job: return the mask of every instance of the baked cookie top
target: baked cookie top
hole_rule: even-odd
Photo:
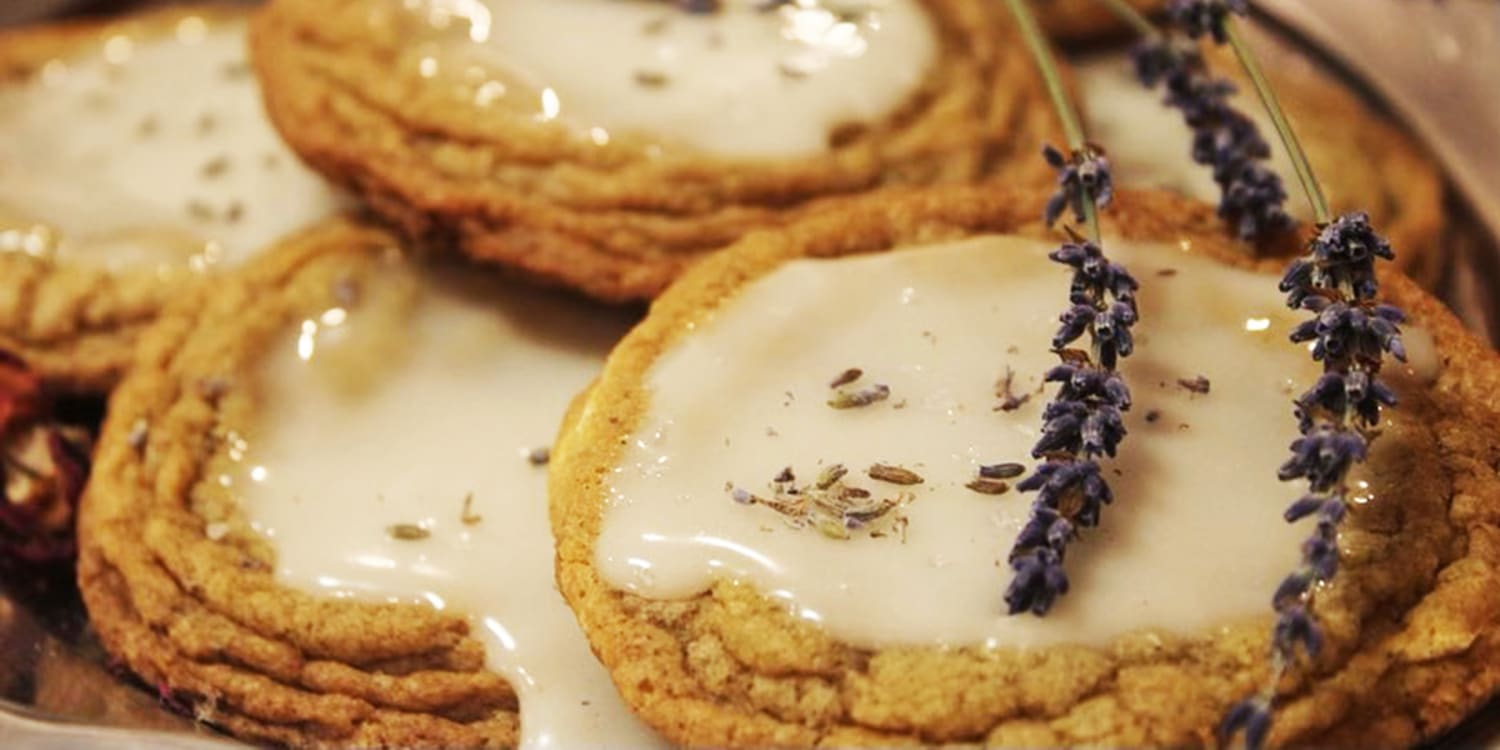
[[[546,500],[546,449],[571,398],[584,386],[635,315],[500,281],[472,268],[428,266],[404,257],[383,232],[339,220],[294,238],[238,272],[172,306],[144,338],[136,366],[115,393],[80,522],[80,584],[95,627],[112,655],[204,720],[244,738],[304,746],[439,747],[653,745],[661,742],[623,706],[555,588]]]
[[[203,274],[240,263],[281,235],[337,210],[340,201],[325,182],[301,165],[269,126],[246,58],[246,13],[224,7],[189,7],[147,13],[114,21],[16,29],[0,35],[0,279],[0,344],[24,356],[54,388],[106,390],[128,360],[131,343],[165,301]]]
[[[1112,206],[1104,244],[1142,281],[1136,353],[1122,366],[1136,403],[1126,419],[1133,438],[1107,466],[1116,498],[1106,523],[1073,546],[1070,594],[1044,619],[1004,615],[1005,555],[1031,504],[1002,480],[979,482],[978,467],[1030,462],[1051,328],[1067,277],[1044,258],[1056,242],[1040,239],[1041,196],[952,188],[850,205],[779,232],[755,234],[690,271],[611,355],[603,376],[574,410],[554,450],[550,487],[562,590],[628,703],[671,740],[699,745],[834,744],[979,741],[1000,745],[1209,746],[1223,710],[1267,679],[1270,594],[1296,555],[1298,534],[1279,513],[1296,490],[1274,479],[1296,427],[1289,414],[1296,387],[1317,375],[1305,352],[1284,339],[1292,319],[1268,276],[1225,241],[1210,207],[1162,194],[1124,191]],[[1494,527],[1500,503],[1494,393],[1500,362],[1409,280],[1392,273],[1381,281],[1391,300],[1411,312],[1410,364],[1395,374],[1401,396],[1361,480],[1366,491],[1340,539],[1345,551],[1339,581],[1316,598],[1329,641],[1319,662],[1285,682],[1273,742],[1321,746],[1409,746],[1451,725],[1495,691]]]
[[[757,3],[741,0],[699,4],[605,0],[492,0],[460,4],[356,0],[278,0],[255,24],[254,46],[272,117],[294,148],[325,174],[353,188],[414,238],[451,240],[473,257],[501,263],[607,300],[650,298],[696,258],[756,228],[781,224],[829,199],[892,185],[970,182],[990,177],[1036,182],[1051,179],[1033,153],[1055,127],[1038,79],[1003,7],[975,0],[896,0],[845,7],[816,3]]]
[[[1264,55],[1268,73],[1335,211],[1364,209],[1397,250],[1396,266],[1427,288],[1435,287],[1444,268],[1445,246],[1441,243],[1444,218],[1442,176],[1423,148],[1383,112],[1370,105],[1310,58],[1268,32],[1250,26],[1256,47],[1275,53]],[[1173,190],[1202,201],[1218,203],[1220,192],[1210,168],[1192,161],[1192,135],[1179,110],[1164,106],[1165,89],[1145,89],[1136,78],[1128,54],[1095,54],[1077,62],[1074,69],[1089,132],[1108,148],[1115,179],[1123,184]],[[1214,75],[1232,81],[1238,88],[1239,111],[1251,116],[1271,146],[1271,168],[1286,180],[1294,180],[1295,171],[1252,87],[1230,50],[1206,42],[1201,48]],[[1286,201],[1287,211],[1302,222],[1312,221],[1311,210],[1302,196],[1294,195]]]

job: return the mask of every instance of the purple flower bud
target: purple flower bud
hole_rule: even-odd
[[[1277,620],[1273,630],[1272,641],[1273,648],[1290,660],[1294,654],[1296,645],[1301,645],[1308,655],[1314,657],[1320,652],[1322,643],[1322,634],[1311,616],[1303,606],[1293,605],[1279,611]]]
[[[1100,150],[1091,147],[1075,151],[1069,157],[1048,143],[1043,148],[1043,155],[1048,164],[1058,171],[1058,190],[1049,200],[1044,209],[1044,222],[1051,227],[1066,209],[1070,207],[1077,222],[1085,221],[1085,201],[1091,197],[1097,208],[1104,208],[1112,200],[1113,188],[1108,161]]]
[[[1312,571],[1306,568],[1300,568],[1284,578],[1278,586],[1273,596],[1273,607],[1280,610],[1300,600],[1314,582],[1314,575]]]
[[[1010,562],[1014,576],[1004,596],[1010,615],[1028,611],[1038,615],[1045,615],[1057,598],[1068,591],[1068,581],[1059,553],[1051,547],[1040,547],[1013,558]]]
[[[1319,531],[1305,541],[1303,547],[1304,560],[1317,581],[1330,581],[1336,573],[1338,564],[1338,550],[1333,538],[1335,532],[1331,526],[1319,524]]]
[[[1296,500],[1284,513],[1284,519],[1290,524],[1318,511],[1322,506],[1323,498],[1316,495],[1309,495]]]
[[[1304,476],[1314,493],[1328,492],[1340,484],[1352,463],[1365,460],[1367,446],[1365,439],[1356,432],[1324,423],[1292,443],[1291,448],[1293,455],[1281,468],[1277,476],[1284,481]]]
[[[1225,716],[1216,732],[1219,746],[1227,747],[1235,734],[1243,730],[1246,750],[1259,750],[1263,747],[1271,725],[1271,706],[1259,699],[1248,699],[1236,704]]]
[[[1221,44],[1227,41],[1227,33],[1225,29],[1225,21],[1230,13],[1244,14],[1248,11],[1247,0],[1172,0],[1167,9],[1169,17],[1186,33],[1195,39],[1207,34],[1212,36],[1216,42]]]

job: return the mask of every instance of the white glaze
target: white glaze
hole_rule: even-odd
[[[1117,501],[1068,553],[1073,589],[1046,619],[1004,616],[1005,556],[1028,511],[1029,494],[980,495],[963,488],[981,464],[1025,461],[1038,432],[1043,395],[1012,412],[995,411],[994,382],[1007,365],[1016,371],[1016,392],[1036,392],[1040,376],[1057,361],[1046,349],[1069,283],[1065,269],[1045,260],[1049,245],[1017,239],[979,238],[944,247],[841,260],[792,262],[751,285],[655,363],[646,377],[652,405],[615,471],[595,558],[607,581],[648,597],[673,598],[698,593],[719,577],[748,581],[847,642],[869,645],[912,643],[1031,645],[1065,641],[1097,643],[1134,629],[1157,627],[1192,632],[1267,611],[1269,593],[1297,560],[1301,531],[1282,522],[1281,511],[1297,491],[1274,476],[1296,431],[1290,400],[1318,374],[1306,350],[1285,340],[1299,316],[1285,307],[1273,277],[1243,272],[1165,247],[1108,242],[1112,258],[1127,264],[1142,282],[1138,349],[1123,368],[1136,400],[1119,460],[1105,462]],[[786,527],[770,509],[733,503],[726,481],[759,493],[786,464],[804,481],[817,475],[821,462],[847,464],[857,485],[887,496],[896,489],[860,475],[873,462],[900,464],[926,477],[904,511],[910,519],[904,544],[896,538],[837,540]],[[891,398],[868,408],[837,411],[826,406],[829,379],[851,365],[865,369],[864,383],[887,383]],[[1210,394],[1192,394],[1175,382],[1202,374],[1212,382]]]
[[[858,0],[838,6],[803,0],[766,13],[751,0],[724,0],[720,14],[689,14],[666,2],[607,0],[406,0],[405,5],[437,26],[459,28],[456,45],[468,48],[461,61],[477,61],[505,72],[477,89],[476,101],[486,106],[508,97],[541,120],[561,120],[601,143],[620,132],[732,156],[765,157],[795,156],[825,151],[830,133],[840,124],[875,121],[897,108],[920,84],[937,54],[939,44],[934,25],[918,0]],[[431,56],[419,62],[424,75],[463,63]],[[858,20],[841,20],[830,8],[870,9]]]
[[[243,512],[277,551],[277,575],[290,586],[337,596],[424,602],[472,616],[474,634],[486,644],[489,667],[506,676],[518,691],[525,747],[650,746],[659,743],[624,707],[555,588],[545,489],[546,468],[527,461],[530,450],[550,444],[569,399],[593,377],[606,351],[630,320],[543,292],[450,279],[423,287],[415,315],[390,302],[400,285],[361,290],[361,307],[313,316],[269,354],[261,380],[264,418],[245,446],[236,446],[245,473],[225,479],[241,492]],[[387,526],[418,523],[431,537],[405,542],[389,537]],[[476,524],[462,522],[464,496],[472,493]]]
[[[1091,139],[1105,146],[1116,182],[1126,185],[1169,189],[1217,205],[1221,194],[1210,167],[1195,163],[1191,157],[1192,130],[1182,120],[1180,111],[1163,105],[1163,89],[1146,89],[1136,80],[1128,56],[1113,54],[1081,60],[1074,68],[1085,104],[1086,126]],[[1286,182],[1290,196],[1285,205],[1289,213],[1302,220],[1311,219],[1311,208],[1295,190],[1295,172],[1288,156],[1275,137],[1275,129],[1252,91],[1243,91],[1236,96],[1239,110],[1251,117],[1271,147],[1270,168]]]
[[[23,251],[111,268],[234,265],[287,233],[333,212],[340,204],[335,194],[281,143],[263,112],[258,88],[246,62],[244,22],[209,22],[191,15],[160,35],[112,37],[76,57],[52,61],[27,83],[0,90],[0,250]]]

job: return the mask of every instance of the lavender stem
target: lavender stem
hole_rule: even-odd
[[[1229,17],[1224,20],[1223,26],[1229,42],[1267,111],[1292,161],[1294,168],[1311,205],[1316,223],[1320,225],[1327,224],[1333,218],[1325,197],[1306,155],[1252,49],[1235,18]]]

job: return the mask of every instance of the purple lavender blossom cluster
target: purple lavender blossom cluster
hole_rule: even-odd
[[[1271,149],[1250,118],[1232,106],[1235,84],[1213,76],[1196,45],[1162,35],[1141,42],[1132,53],[1137,79],[1149,89],[1165,82],[1166,105],[1180,110],[1185,121],[1193,131],[1191,155],[1195,162],[1210,168],[1222,194],[1218,209],[1220,216],[1233,223],[1241,239],[1251,239],[1290,227],[1294,223],[1283,207],[1287,197],[1281,178],[1266,165]],[[1194,40],[1208,33],[1221,43],[1225,40],[1224,21],[1230,12],[1243,13],[1243,1],[1176,0],[1169,6],[1172,19]]]
[[[1284,511],[1288,523],[1311,517],[1315,519],[1314,531],[1303,544],[1301,564],[1279,584],[1271,602],[1277,615],[1272,637],[1273,658],[1278,672],[1294,662],[1299,648],[1311,659],[1319,654],[1324,638],[1309,608],[1309,595],[1315,585],[1332,580],[1338,571],[1337,531],[1349,508],[1348,471],[1367,457],[1371,430],[1378,425],[1382,408],[1397,404],[1394,392],[1377,378],[1386,353],[1404,361],[1405,355],[1398,326],[1405,318],[1397,307],[1377,303],[1378,285],[1374,271],[1375,260],[1394,257],[1389,244],[1375,233],[1364,213],[1350,213],[1326,225],[1310,243],[1308,255],[1291,263],[1280,284],[1289,306],[1315,312],[1314,317],[1297,326],[1289,336],[1294,343],[1312,342],[1311,355],[1325,367],[1322,377],[1294,401],[1301,436],[1291,444],[1291,456],[1278,472],[1283,481],[1306,479],[1309,491]],[[1239,703],[1227,714],[1221,726],[1222,739],[1243,730],[1247,747],[1260,747],[1269,731],[1273,695],[1268,692]]]
[[[1109,204],[1113,196],[1113,184],[1108,161],[1101,148],[1091,145],[1068,156],[1048,143],[1043,146],[1043,157],[1058,173],[1058,190],[1049,200],[1044,209],[1044,221],[1049,226],[1053,225],[1066,209],[1071,209],[1076,221],[1082,224],[1086,219],[1084,201],[1092,199],[1100,210]]]
[[[1061,325],[1052,343],[1064,361],[1047,373],[1044,380],[1061,384],[1058,394],[1044,409],[1042,433],[1031,454],[1046,461],[1016,486],[1021,491],[1037,491],[1030,518],[1019,534],[1008,558],[1014,575],[1004,597],[1011,615],[1027,611],[1043,616],[1068,588],[1068,578],[1063,566],[1067,546],[1079,529],[1097,526],[1103,506],[1112,502],[1112,493],[1095,458],[1114,455],[1126,432],[1122,415],[1132,404],[1128,388],[1114,368],[1119,357],[1128,356],[1134,347],[1130,329],[1137,319],[1135,295],[1138,284],[1123,266],[1109,262],[1095,243],[1072,241],[1050,254],[1050,259],[1073,268],[1069,308],[1060,317]],[[1063,348],[1089,333],[1092,352]]]
[[[1248,0],[1174,0],[1168,5],[1167,14],[1175,24],[1195,39],[1205,34],[1211,34],[1217,43],[1226,43],[1225,21],[1230,13],[1245,15],[1248,11]]]

